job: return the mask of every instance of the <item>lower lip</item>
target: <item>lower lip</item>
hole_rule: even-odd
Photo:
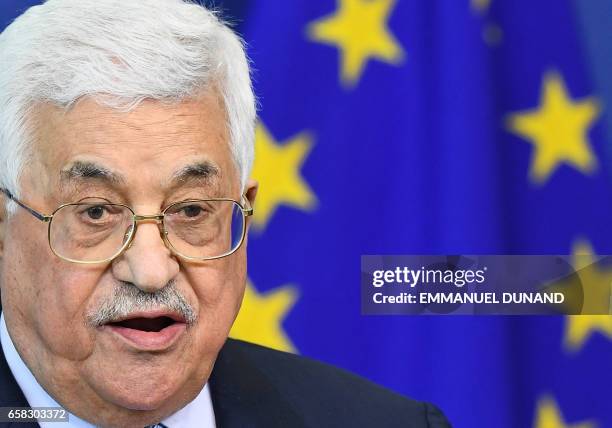
[[[150,332],[113,325],[107,325],[103,327],[110,330],[124,339],[133,346],[141,350],[150,351],[158,351],[166,349],[172,345],[186,329],[186,323],[177,322],[157,332]]]

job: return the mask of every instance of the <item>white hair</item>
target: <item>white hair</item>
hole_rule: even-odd
[[[33,7],[18,18],[0,35],[0,184],[19,196],[19,180],[24,164],[28,159],[33,138],[28,119],[37,103],[50,103],[67,110],[83,97],[92,97],[102,105],[126,111],[133,109],[146,99],[174,102],[194,98],[205,89],[214,88],[220,92],[225,106],[231,149],[243,188],[248,178],[254,157],[254,130],[256,107],[250,79],[249,66],[242,40],[211,11],[196,3],[180,0],[48,0],[42,5]]]

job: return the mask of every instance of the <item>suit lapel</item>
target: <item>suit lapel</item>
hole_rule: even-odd
[[[229,339],[220,352],[209,380],[217,428],[252,427],[304,427],[304,422],[265,374],[255,366],[249,356],[249,352],[247,348],[240,346],[239,342]]]

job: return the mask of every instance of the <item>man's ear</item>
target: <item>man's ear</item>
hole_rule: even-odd
[[[250,178],[247,182],[244,194],[245,194],[251,205],[252,206],[254,205],[256,196],[258,190],[258,186],[259,186],[258,182]]]
[[[255,210],[254,206],[259,184],[258,182],[252,179],[249,179],[246,185],[245,191],[244,193],[250,204],[253,209]],[[250,226],[252,219],[250,216],[248,219],[247,227],[251,227]]]

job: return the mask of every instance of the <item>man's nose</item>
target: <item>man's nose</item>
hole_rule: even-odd
[[[143,222],[138,225],[130,247],[124,251],[122,255],[113,261],[112,270],[114,276],[119,280],[132,283],[143,291],[152,293],[162,288],[179,273],[179,264],[163,241],[158,223],[152,222]]]

